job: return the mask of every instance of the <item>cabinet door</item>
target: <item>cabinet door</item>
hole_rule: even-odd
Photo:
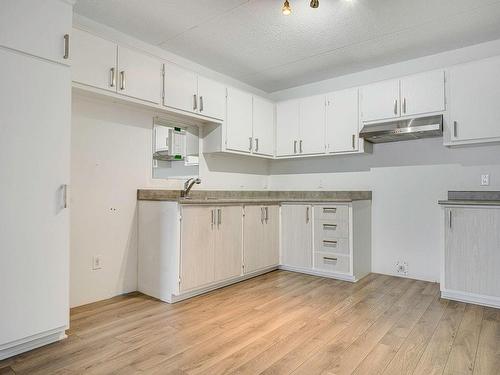
[[[69,64],[71,60],[71,35],[73,7],[70,2],[51,0],[41,0],[37,1],[27,0],[2,0],[0,12],[0,45],[64,64]],[[69,51],[66,51],[64,39],[65,34],[70,36],[69,41]],[[69,53],[66,59],[65,52]]]
[[[252,131],[252,95],[248,93],[231,88],[227,88],[227,107],[226,130],[227,148],[232,150],[250,153],[253,148]]]
[[[215,281],[223,280],[241,275],[242,271],[242,226],[243,214],[241,206],[225,206],[217,209],[216,214],[216,219],[217,225],[215,245]]]
[[[276,104],[276,156],[283,156],[294,155],[298,153],[299,129],[299,100],[290,100],[292,101],[281,102]]]
[[[309,269],[312,268],[312,211],[310,205],[284,205],[281,209],[281,215],[282,229],[281,233],[282,253],[282,261],[284,265],[289,266]]]
[[[0,173],[1,212],[0,221],[0,298],[1,302],[0,337],[0,349],[18,345],[21,340],[66,326],[69,322],[69,209],[65,207],[65,193],[64,184],[70,184],[71,79],[70,68],[4,49],[0,49]],[[36,166],[28,174],[24,167],[30,164]],[[22,33],[22,26],[17,26],[18,31]]]
[[[189,112],[196,112],[198,107],[197,88],[197,75],[176,65],[167,63],[164,66],[165,70],[164,81],[164,101],[163,103],[165,106]]]
[[[253,122],[254,154],[273,156],[274,152],[274,103],[255,96],[253,98]]]
[[[161,62],[155,58],[133,50],[120,46],[118,48],[118,92],[128,96],[158,104],[160,103],[161,95],[162,81],[161,83],[162,66]]]
[[[326,131],[327,143],[328,152],[345,152],[358,150],[359,120],[358,93],[358,89],[350,89],[336,92],[329,94],[327,98]]]
[[[449,91],[450,95],[449,102],[449,116],[451,125],[451,140],[476,140],[500,137],[500,97],[500,58],[497,57],[451,68],[449,74]]]
[[[180,288],[182,292],[194,289],[212,282],[215,280],[214,272],[215,242],[215,234],[214,215],[216,210],[214,207],[196,206],[182,206],[182,213],[181,236],[181,256],[180,275],[181,279]]]
[[[316,96],[304,98],[300,100],[299,111],[299,122],[300,126],[299,135],[299,144],[298,148],[299,154],[316,154],[325,152],[325,96],[321,95],[322,96]]]
[[[83,31],[77,29],[73,29],[72,36],[72,81],[110,91],[116,92],[117,88],[116,80],[117,76],[117,46],[116,44]]]
[[[244,251],[243,249],[244,257],[244,270],[246,274],[250,273],[263,268],[263,258],[264,240],[263,236],[264,228],[264,212],[262,206],[246,206],[245,211],[243,235]]]
[[[226,87],[220,83],[208,79],[200,76],[198,78],[199,113],[202,115],[222,120],[225,118],[226,110]]]
[[[486,208],[446,208],[445,252],[445,288],[449,290],[460,291],[488,296],[500,297],[500,274],[497,269],[500,262],[500,230],[500,209],[490,207]]]
[[[263,242],[263,265],[266,267],[277,265],[279,264],[279,206],[263,206],[264,211]]]
[[[399,87],[399,80],[390,80],[365,86],[360,89],[361,109],[361,117],[364,122],[396,118],[400,116]]]
[[[402,116],[416,115],[421,114],[444,111],[445,109],[445,88],[444,71],[434,71],[426,73],[404,78],[400,80],[401,90],[401,112]]]

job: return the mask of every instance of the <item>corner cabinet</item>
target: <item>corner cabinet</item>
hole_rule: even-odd
[[[445,245],[443,257],[441,284],[441,293],[444,298],[500,308],[500,224],[500,206],[449,206],[444,208],[445,216]]]
[[[332,203],[324,203],[311,205],[291,204],[283,204],[281,215],[281,245],[282,269],[341,279],[348,281],[356,281],[368,274],[371,270],[371,201],[354,201],[346,204]]]

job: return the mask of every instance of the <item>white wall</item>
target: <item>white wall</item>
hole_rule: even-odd
[[[152,113],[131,108],[125,105],[85,98],[74,95],[72,109],[71,222],[71,287],[70,291],[71,307],[107,298],[137,289],[137,216],[136,193],[139,187],[157,187],[179,188],[183,182],[151,180]],[[267,186],[268,161],[244,157],[231,157],[223,155],[208,155],[201,158],[200,175],[203,183],[195,188],[212,189],[263,189]],[[103,255],[103,269],[92,271],[92,255]]]
[[[407,261],[409,265],[409,277],[433,281],[439,281],[439,254],[443,245],[443,226],[441,209],[437,204],[437,200],[446,198],[447,190],[475,190],[486,189],[479,184],[481,173],[490,173],[490,190],[500,190],[500,145],[495,145],[448,149],[442,145],[442,138],[375,145],[371,155],[336,156],[332,157],[273,161],[270,168],[269,189],[292,189],[358,190],[367,189],[373,191],[372,218],[373,222],[372,239],[373,252],[372,263],[374,272],[395,274],[395,262]],[[500,40],[491,42],[378,68],[277,92],[271,95],[276,101],[323,93],[444,67],[500,54]]]

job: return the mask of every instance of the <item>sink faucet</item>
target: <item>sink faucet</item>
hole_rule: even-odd
[[[184,184],[184,188],[181,192],[181,197],[186,198],[188,198],[188,195],[194,184],[199,184],[201,183],[201,179],[199,178],[189,178]]]

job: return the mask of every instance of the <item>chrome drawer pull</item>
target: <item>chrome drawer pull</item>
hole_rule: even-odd
[[[323,257],[324,260],[331,261],[337,261],[338,259],[339,258],[327,257]]]
[[[323,213],[336,213],[337,209],[338,208],[332,208],[326,207],[324,208],[323,209]]]
[[[331,240],[323,240],[323,243],[326,245],[332,245],[336,247],[338,243],[337,241]]]
[[[335,230],[337,229],[337,225],[335,224],[323,224],[323,228],[326,229],[330,229]]]

